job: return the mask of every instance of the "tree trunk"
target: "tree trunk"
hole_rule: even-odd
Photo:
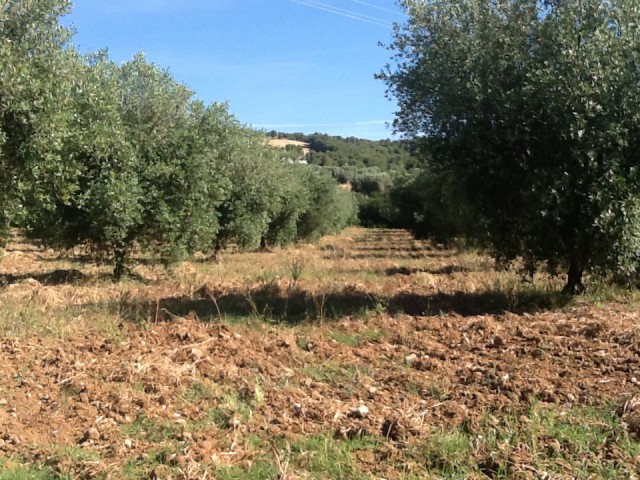
[[[584,265],[579,254],[572,254],[567,274],[567,283],[563,289],[563,293],[573,295],[584,293],[585,287],[582,282],[582,278],[584,270]]]
[[[213,252],[209,258],[207,259],[216,263],[220,263],[220,253],[222,250],[223,246],[219,239],[217,239],[215,244]]]
[[[115,264],[113,276],[115,281],[120,281],[127,271],[126,266],[126,247],[116,247],[114,250],[114,258]]]

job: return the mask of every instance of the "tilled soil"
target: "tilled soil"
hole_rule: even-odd
[[[597,306],[573,301],[572,306],[551,310],[481,314],[443,311],[436,315],[413,315],[376,308],[332,318],[311,319],[294,324],[255,321],[238,325],[213,318],[206,321],[194,315],[154,314],[144,323],[121,322],[118,335],[81,331],[62,338],[47,336],[0,339],[0,454],[11,461],[74,477],[135,478],[216,478],[231,467],[248,472],[260,461],[272,464],[281,478],[331,478],[309,472],[304,458],[309,452],[292,453],[291,446],[310,438],[327,438],[339,443],[370,438],[372,446],[350,452],[355,470],[365,478],[427,478],[427,471],[447,470],[446,458],[434,459],[425,454],[424,445],[438,433],[458,430],[478,440],[468,452],[477,467],[478,478],[528,478],[581,478],[576,465],[561,463],[563,449],[570,449],[551,435],[541,435],[530,445],[515,445],[507,452],[492,451],[486,435],[508,427],[516,431],[530,428],[532,407],[570,412],[575,408],[606,409],[618,418],[626,442],[640,441],[640,324],[637,311],[626,303],[607,302]],[[628,453],[615,439],[584,455],[596,462],[613,465],[631,478],[640,470],[640,457]],[[215,303],[215,296],[202,294],[221,287],[204,284],[189,298]],[[553,460],[555,476],[540,470],[540,451]],[[412,271],[406,266],[395,273],[409,290]],[[439,275],[460,275],[456,268]]]

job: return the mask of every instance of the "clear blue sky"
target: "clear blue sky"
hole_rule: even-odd
[[[392,131],[385,124],[392,121],[396,105],[385,98],[385,84],[372,77],[390,60],[390,52],[379,46],[379,42],[390,43],[393,22],[402,22],[405,17],[393,0],[80,0],[75,0],[72,12],[63,22],[76,28],[75,45],[84,53],[106,48],[115,62],[130,60],[136,52],[144,51],[149,61],[169,70],[177,80],[186,84],[205,102],[228,102],[230,111],[243,123],[259,129],[310,133],[317,132],[374,139],[391,138]]]

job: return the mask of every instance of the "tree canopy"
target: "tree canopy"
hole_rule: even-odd
[[[303,160],[310,164],[328,172],[345,188],[353,192],[358,201],[358,221],[365,227],[375,226],[380,227],[405,227],[410,226],[400,220],[404,213],[400,210],[406,210],[408,206],[391,206],[390,193],[395,187],[405,183],[407,177],[412,177],[418,169],[419,162],[413,150],[413,142],[401,140],[374,140],[335,136],[318,133],[308,135],[301,133],[286,133],[271,131],[268,137],[304,142],[308,152],[305,156],[301,145],[287,145],[286,149],[281,151],[283,157],[294,163]]]
[[[352,221],[355,200],[327,176],[311,168],[303,170],[282,160],[276,151],[265,145],[264,136],[240,124],[223,104],[203,105],[189,88],[140,54],[119,66],[110,60],[104,51],[82,57],[70,44],[71,33],[60,25],[59,18],[71,8],[66,0],[0,1],[0,234],[1,241],[11,225],[23,227],[26,233],[47,245],[67,248],[82,245],[115,263],[114,277],[121,277],[135,250],[155,253],[166,265],[196,251],[207,251],[230,241],[249,249],[269,242],[281,244],[336,231]],[[318,215],[330,220],[311,224],[310,219]]]
[[[456,198],[477,222],[469,234],[490,248],[497,258],[506,262],[520,256],[532,270],[542,261],[550,268],[565,267],[568,273],[567,292],[581,291],[583,271],[598,270],[633,277],[638,271],[640,256],[640,202],[638,158],[640,135],[640,3],[633,0],[492,1],[478,0],[402,0],[401,4],[410,17],[406,24],[396,27],[393,43],[389,47],[393,54],[392,63],[379,75],[399,104],[395,128],[404,135],[420,138],[430,152],[429,169],[455,186]]]
[[[56,142],[55,132],[48,133],[48,128],[57,114],[55,109],[59,91],[72,75],[65,50],[71,34],[59,25],[59,18],[70,10],[70,2],[62,0],[34,0],[30,2],[11,0],[1,0],[0,5],[0,238],[7,235],[10,220],[18,207],[18,193],[26,166],[38,156],[35,138],[50,135],[49,141]]]

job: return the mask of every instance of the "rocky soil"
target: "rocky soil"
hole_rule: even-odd
[[[516,303],[509,295],[489,303],[477,277],[472,289],[467,282],[476,274],[488,275],[485,260],[449,256],[398,233],[373,236],[360,229],[295,252],[308,263],[299,277],[286,272],[268,279],[219,278],[204,269],[187,285],[178,277],[167,296],[167,278],[148,276],[116,287],[92,270],[77,278],[47,284],[41,276],[59,254],[34,248],[8,249],[0,263],[6,281],[0,292],[4,317],[32,313],[66,319],[66,324],[35,332],[12,329],[0,339],[0,455],[5,469],[25,468],[52,476],[79,478],[402,478],[538,478],[599,478],[605,466],[614,478],[634,478],[640,470],[640,324],[633,301],[579,299],[555,308]],[[553,425],[583,425],[605,439],[580,450],[567,432]],[[102,331],[87,324],[106,295],[113,323]],[[320,452],[308,440],[324,438],[330,464],[342,464],[341,474],[319,464]],[[449,454],[443,444],[453,431],[463,439],[458,453]],[[352,275],[327,279],[330,273],[351,268]],[[290,259],[291,250],[266,254]],[[230,253],[231,262],[255,259]],[[278,293],[265,298],[265,284]],[[236,303],[245,300],[246,316]],[[324,259],[312,266],[312,254]]]

